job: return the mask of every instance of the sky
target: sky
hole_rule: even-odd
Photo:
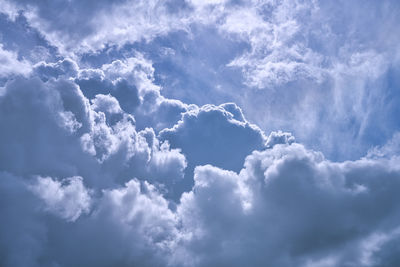
[[[282,266],[319,267],[400,266],[400,2],[395,0],[134,0],[0,0],[0,267],[133,266],[206,267],[221,266]]]

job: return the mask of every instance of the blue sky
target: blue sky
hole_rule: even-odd
[[[400,5],[399,1],[237,0],[184,0],[52,1],[0,0],[0,215],[0,266],[302,266],[306,267],[351,266],[396,266],[400,265],[399,250],[400,130]]]

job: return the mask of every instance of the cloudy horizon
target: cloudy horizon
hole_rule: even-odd
[[[346,266],[400,266],[400,158],[400,2],[393,0],[336,1],[308,0],[180,0],[56,1],[0,0],[0,266],[47,266],[51,267],[88,266],[290,266],[313,267]]]

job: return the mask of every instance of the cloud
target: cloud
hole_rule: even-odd
[[[38,178],[33,186],[24,179],[2,172],[0,190],[3,203],[13,203],[12,207],[7,205],[0,205],[0,211],[4,217],[0,232],[1,264],[5,266],[78,266],[113,265],[117,263],[123,266],[138,264],[142,266],[162,266],[161,256],[168,253],[169,242],[173,242],[175,218],[172,212],[167,208],[167,202],[150,184],[132,180],[123,187],[105,190],[100,198],[95,198],[96,202],[90,214],[86,214],[88,206],[87,192],[82,183],[81,178],[75,177],[68,179],[67,184],[63,185],[51,178]],[[45,204],[44,209],[40,209],[43,200]],[[85,211],[85,215],[79,216],[81,211]],[[48,216],[48,211],[56,217]]]
[[[61,181],[55,181],[49,177],[38,177],[36,184],[32,185],[31,189],[38,197],[44,201],[45,205],[45,210],[53,213],[68,221],[75,221],[83,213],[89,212],[90,206],[90,195],[82,183],[82,177],[73,177],[67,178]]]
[[[35,28],[53,45],[59,48],[62,53],[81,52],[102,49],[108,44],[117,44],[122,45],[127,42],[138,41],[145,39],[151,39],[159,35],[165,34],[171,30],[182,29],[186,26],[184,22],[187,18],[182,17],[186,8],[184,4],[179,10],[179,5],[174,5],[173,9],[170,8],[170,0],[162,3],[155,1],[150,2],[121,0],[110,3],[109,1],[98,1],[95,3],[84,3],[80,1],[73,1],[63,4],[58,2],[50,3],[45,3],[38,1],[6,1],[7,6],[6,10],[22,10],[30,25]],[[7,12],[10,16],[14,13]]]
[[[182,119],[172,128],[162,130],[159,134],[160,140],[166,140],[174,148],[180,148],[187,159],[188,163],[185,173],[185,178],[181,184],[176,184],[174,188],[178,197],[181,193],[190,189],[192,185],[192,177],[195,166],[201,165],[210,164],[231,170],[238,171],[245,157],[252,151],[257,149],[261,149],[265,146],[266,138],[261,130],[256,126],[251,124],[245,120],[239,107],[231,103],[218,106],[208,105],[188,111],[182,115]],[[227,111],[224,107],[233,112]]]
[[[0,121],[5,127],[1,134],[1,169],[21,175],[36,175],[65,178],[73,176],[83,176],[91,184],[100,184],[112,181],[123,182],[137,176],[146,179],[158,180],[162,183],[169,183],[166,175],[173,180],[179,178],[186,165],[185,157],[177,150],[170,150],[166,144],[160,144],[152,130],[135,131],[135,118],[121,109],[116,98],[109,95],[98,95],[90,102],[82,93],[81,89],[72,81],[62,77],[43,82],[37,78],[19,78],[7,84],[0,99],[1,106]],[[107,181],[107,175],[112,175],[111,180]],[[148,167],[136,168],[137,164]]]
[[[235,102],[243,108],[248,119],[256,123],[267,132],[281,130],[291,132],[302,142],[322,151],[330,158],[336,160],[356,159],[364,155],[371,145],[381,145],[397,130],[395,105],[388,105],[389,100],[383,95],[394,94],[397,83],[399,56],[397,27],[398,5],[396,1],[384,0],[383,4],[339,1],[251,1],[167,1],[159,2],[127,1],[84,3],[73,0],[62,6],[57,3],[45,5],[37,1],[21,1],[5,4],[4,12],[19,23],[26,33],[36,32],[39,37],[29,38],[29,44],[34,39],[40,55],[44,50],[53,55],[60,53],[86,64],[83,69],[91,69],[100,62],[111,71],[118,69],[117,75],[129,76],[127,71],[131,70],[131,76],[143,81],[143,73],[136,73],[130,66],[144,64],[137,54],[143,53],[154,61],[158,69],[153,74],[156,82],[144,83],[147,88],[161,86],[165,88],[163,95],[199,105]],[[136,106],[138,102],[137,93],[142,89],[133,87],[131,79],[126,85],[124,77],[118,87],[127,89],[117,89],[121,107],[132,112],[128,99]],[[90,93],[93,86],[112,88],[107,82],[86,78],[81,83]],[[139,123],[141,130],[150,125],[158,130],[172,127],[173,122],[145,125]],[[35,56],[28,56],[28,52],[19,52],[36,63]],[[150,119],[158,113],[145,114]],[[355,148],[350,151],[349,144],[354,144]],[[174,109],[176,115],[182,110]],[[344,141],[347,146],[339,146]],[[61,59],[54,56],[52,60]]]
[[[144,1],[46,2],[18,0],[0,5],[0,28],[5,30],[1,36],[0,59],[5,63],[0,72],[0,266],[302,266],[399,266],[399,189],[400,183],[398,118],[398,38],[396,33],[398,6],[392,1],[384,1],[378,6],[374,2],[316,1]]]
[[[229,106],[235,115],[225,109],[226,105],[217,106],[211,105],[206,105],[200,108],[189,111],[183,114],[182,119],[173,128],[161,130],[160,135],[160,140],[168,140],[171,146],[182,148],[183,152],[188,154],[192,166],[210,164],[233,170],[237,170],[246,156],[252,151],[256,149],[263,149],[266,139],[262,131],[255,125],[251,124],[245,120],[240,110],[237,106],[230,104]]]
[[[38,201],[24,184],[20,177],[11,174],[6,172],[2,171],[0,175],[0,190],[1,194],[0,198],[1,202],[0,209],[2,220],[0,230],[0,264],[6,266],[39,266],[36,262],[37,255],[43,252],[43,246],[46,239],[46,226],[42,223],[40,215],[36,213]]]
[[[44,60],[51,61],[56,60],[58,57],[57,48],[49,44],[45,39],[35,28],[31,27],[23,13],[16,10],[12,10],[12,3],[8,4],[4,0],[1,5],[0,18],[0,27],[2,30],[0,34],[0,41],[4,50],[7,50],[16,54],[19,60],[32,64],[32,65]]]
[[[396,250],[399,213],[396,198],[400,175],[397,153],[383,147],[373,154],[355,161],[333,162],[326,159],[322,153],[311,150],[295,142],[291,133],[273,132],[268,137],[256,126],[248,122],[239,107],[232,103],[219,105],[191,106],[174,126],[157,132],[151,128],[136,130],[136,117],[122,109],[117,98],[109,94],[97,94],[90,100],[85,97],[74,78],[64,74],[44,79],[19,77],[7,83],[0,97],[0,120],[4,128],[1,134],[1,170],[0,195],[3,203],[16,203],[12,205],[0,205],[0,213],[5,216],[0,233],[1,264],[7,266],[96,266],[100,265],[181,266],[262,266],[266,264],[282,266],[376,266],[387,263],[392,265],[398,260],[393,255]],[[171,101],[159,96],[162,101]],[[20,255],[21,248],[26,252]]]
[[[142,183],[136,180],[131,180],[124,187],[105,190],[97,204],[97,208],[92,212],[91,216],[83,218],[74,225],[66,227],[65,231],[69,235],[60,234],[56,229],[54,237],[65,242],[56,242],[57,246],[54,249],[54,254],[49,255],[50,257],[59,256],[52,259],[62,266],[106,266],[111,265],[130,266],[134,265],[147,266],[161,266],[165,264],[164,257],[170,252],[169,248],[175,234],[175,216],[168,208],[168,202],[157,193],[154,187],[146,183]],[[69,251],[73,254],[66,255],[64,251]],[[81,245],[76,247],[77,242]]]
[[[27,61],[18,59],[17,54],[12,51],[7,50],[3,49],[3,47],[0,43],[0,60],[1,64],[0,73],[0,78],[7,78],[11,76],[12,75],[26,75],[30,72],[31,68],[30,64]]]
[[[371,148],[368,152],[367,155],[368,158],[382,158],[380,157],[389,158],[394,157],[399,154],[400,144],[400,133],[396,132],[388,142],[382,146],[379,147],[379,146]]]
[[[41,174],[45,176],[52,176],[56,174],[62,177],[68,173],[72,176],[76,175],[76,166],[93,165],[92,160],[81,151],[79,141],[76,137],[77,130],[90,128],[88,104],[79,89],[70,82],[62,81],[51,82],[44,84],[37,78],[28,79],[24,78],[18,78],[6,84],[4,93],[0,98],[0,121],[4,128],[0,134],[1,138],[0,146],[1,169],[21,175],[28,174]]]
[[[297,144],[290,145],[278,145],[264,151],[254,152],[247,157],[243,168],[239,174],[208,165],[195,168],[195,184],[192,191],[183,195],[178,210],[187,239],[182,242],[185,250],[194,260],[194,266],[242,266],[246,264],[254,266],[272,265],[283,266],[378,266],[382,263],[376,255],[382,251],[380,243],[372,244],[374,236],[381,234],[385,236],[397,231],[399,215],[397,211],[395,198],[400,176],[396,163],[385,160],[361,160],[352,162],[334,163],[326,160],[321,153],[308,150]],[[364,256],[369,253],[371,260],[365,260]]]
[[[290,144],[294,142],[295,141],[295,137],[290,133],[279,131],[277,132],[271,132],[267,139],[266,146],[270,148],[278,144]]]
[[[135,118],[122,110],[117,99],[110,95],[97,94],[92,100],[87,99],[69,74],[51,71],[59,66],[53,65],[48,73],[39,67],[34,73],[49,74],[43,81],[36,77],[17,77],[6,84],[0,96],[0,122],[4,126],[0,140],[1,176],[0,190],[1,200],[0,213],[8,218],[2,220],[0,235],[0,264],[6,266],[29,266],[114,264],[118,262],[127,265],[137,264],[151,266],[162,264],[154,255],[169,253],[167,236],[175,235],[174,223],[175,215],[168,208],[168,201],[157,190],[169,190],[175,181],[183,178],[186,160],[179,149],[171,149],[166,142],[160,143],[151,127],[137,132],[135,128]],[[110,252],[110,244],[125,247],[125,251]],[[97,257],[99,251],[104,251],[103,258]],[[66,256],[65,251],[70,251],[73,257]],[[116,236],[114,229],[120,229]],[[134,206],[135,210],[127,213]],[[143,180],[151,181],[154,185]]]
[[[75,61],[67,58],[53,63],[47,63],[43,61],[40,62],[34,65],[34,73],[44,81],[46,81],[52,78],[64,77],[65,78],[76,77],[78,72],[79,67],[78,66]]]
[[[398,48],[394,43],[395,36],[384,33],[396,31],[397,23],[394,19],[399,9],[397,2],[388,0],[378,5],[371,0],[366,4],[361,2],[307,1],[298,2],[288,1],[257,1],[240,9],[224,10],[224,20],[218,25],[219,29],[239,40],[244,40],[251,45],[251,49],[243,52],[230,61],[229,67],[237,68],[242,71],[245,84],[256,92],[250,90],[244,100],[234,100],[243,106],[247,116],[268,131],[283,129],[294,133],[299,140],[317,149],[322,149],[329,158],[337,160],[355,159],[363,155],[373,143],[377,145],[391,136],[398,129],[388,130],[394,125],[388,120],[377,119],[383,112],[387,117],[395,113],[390,106],[381,103],[388,102],[384,95],[391,94],[392,86],[387,84],[390,73],[398,71]],[[354,145],[356,149],[339,145],[343,142]],[[319,136],[317,141],[314,136]],[[277,98],[279,103],[275,105]],[[266,102],[270,103],[265,107]]]

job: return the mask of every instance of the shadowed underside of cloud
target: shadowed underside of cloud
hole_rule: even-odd
[[[375,25],[354,9],[360,2],[340,3],[347,8],[342,13],[332,1],[129,1],[31,1],[19,0],[0,3],[0,81],[0,266],[12,267],[33,266],[63,267],[76,266],[287,266],[316,267],[343,266],[400,266],[400,167],[398,121],[398,58],[397,37],[384,33],[394,28],[398,4],[384,0],[379,12],[371,12],[372,22],[386,22]],[[320,147],[324,151],[364,156],[354,160],[334,161],[314,147]],[[262,128],[251,122],[255,117],[270,125]],[[183,101],[166,97],[175,94],[194,101]],[[284,131],[283,125],[299,134],[300,138]],[[371,143],[361,141],[365,136],[379,140]],[[366,32],[360,31],[364,22],[372,28]],[[376,4],[366,0],[366,6],[373,11]],[[377,37],[373,45],[369,33]],[[240,73],[240,77],[221,77]],[[386,118],[375,125],[374,119]]]

